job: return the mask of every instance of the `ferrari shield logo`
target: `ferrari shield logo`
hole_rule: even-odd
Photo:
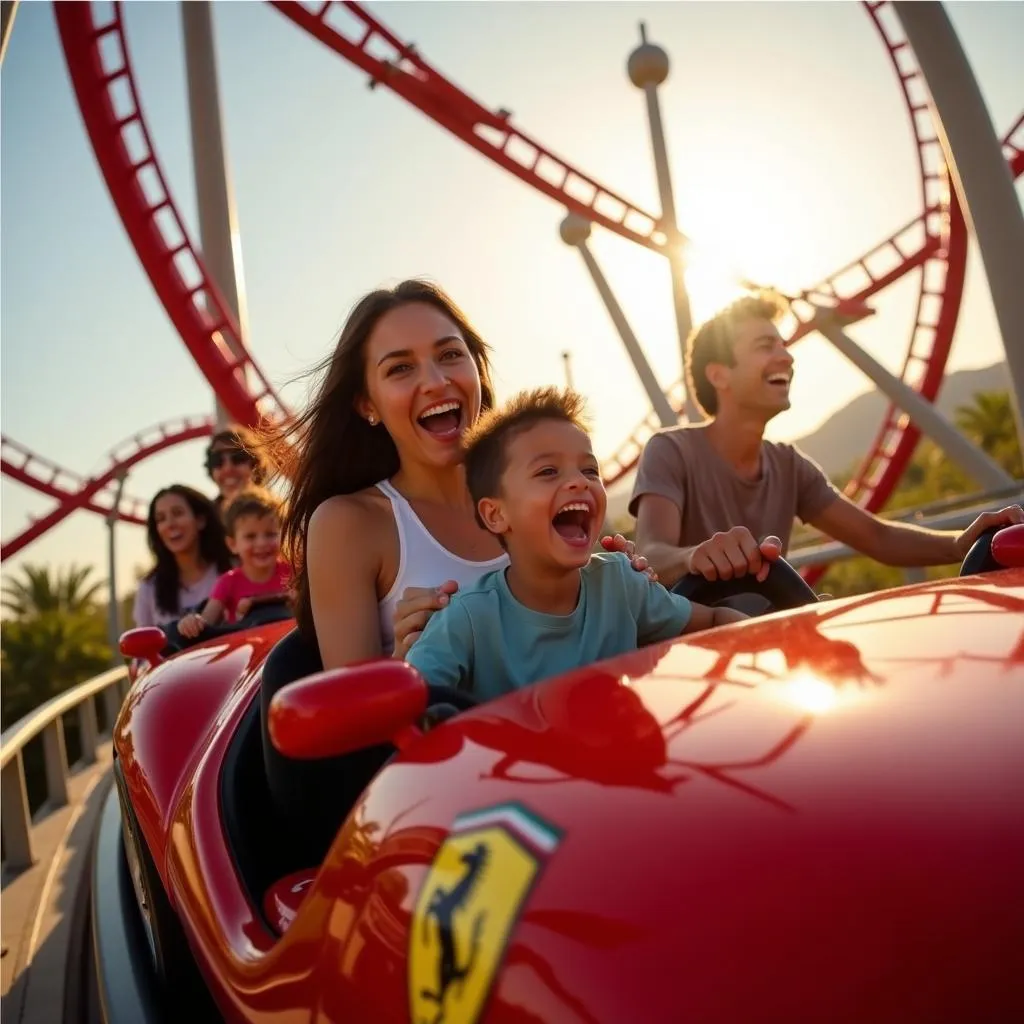
[[[479,1018],[517,918],[546,855],[554,852],[562,834],[517,804],[505,804],[460,816],[436,855],[419,894],[412,921],[409,955],[410,1012],[413,1024],[474,1024]]]

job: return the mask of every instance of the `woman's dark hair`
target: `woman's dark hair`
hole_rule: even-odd
[[[156,560],[156,565],[144,578],[154,580],[155,601],[158,608],[169,615],[180,611],[179,602],[180,573],[176,559],[159,536],[156,524],[156,506],[160,498],[168,494],[176,494],[186,502],[195,516],[204,520],[199,530],[199,555],[206,563],[215,565],[221,574],[232,568],[231,555],[226,543],[222,523],[213,502],[199,491],[182,484],[174,484],[158,491],[150,503],[146,524],[148,545]]]
[[[253,463],[252,482],[257,485],[262,485],[268,476],[268,467],[260,449],[260,442],[256,433],[239,424],[231,424],[227,428],[212,435],[206,451],[206,469],[212,480],[212,470],[209,464],[210,457],[218,446],[222,449],[241,451],[250,457]]]
[[[320,504],[333,496],[357,492],[397,473],[400,463],[396,446],[385,428],[370,426],[354,407],[366,388],[365,350],[369,337],[385,314],[409,304],[422,303],[437,309],[457,326],[477,367],[481,384],[482,412],[494,405],[488,347],[462,311],[444,291],[432,283],[414,279],[366,294],[351,310],[333,353],[312,372],[320,382],[306,411],[274,431],[265,433],[263,446],[278,473],[291,481],[292,487],[282,527],[282,547],[292,562],[297,625],[309,640],[315,637],[304,554],[305,535],[311,515]]]

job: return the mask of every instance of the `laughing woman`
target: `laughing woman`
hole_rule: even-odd
[[[449,594],[508,562],[496,538],[477,523],[462,464],[461,436],[493,402],[487,346],[455,303],[438,287],[412,279],[392,289],[373,291],[357,303],[343,328],[336,349],[321,367],[322,381],[307,411],[268,443],[272,460],[293,483],[283,530],[285,547],[293,559],[297,624],[309,643],[317,643],[325,669],[383,655],[403,656],[432,613],[447,603]],[[633,559],[639,571],[646,567],[645,559]],[[616,546],[632,551],[620,537]]]
[[[221,522],[213,501],[187,485],[175,484],[158,491],[150,505],[147,520],[147,541],[157,563],[139,584],[134,603],[133,618],[136,626],[166,625],[177,620],[186,611],[201,605],[209,596],[218,577],[233,566]]]

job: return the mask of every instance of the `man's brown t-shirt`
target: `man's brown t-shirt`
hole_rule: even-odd
[[[760,472],[756,480],[744,480],[712,447],[705,426],[682,426],[663,429],[652,437],[642,453],[628,511],[635,517],[641,495],[655,493],[671,500],[681,511],[679,547],[691,547],[735,526],[746,526],[757,540],[773,534],[781,540],[783,552],[787,551],[795,517],[807,523],[821,513],[839,494],[819,465],[790,444],[763,441]]]

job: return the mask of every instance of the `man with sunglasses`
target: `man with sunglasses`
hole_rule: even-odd
[[[220,512],[233,497],[250,484],[261,485],[266,477],[266,468],[259,456],[253,435],[244,427],[234,425],[229,428],[214,434],[206,453],[205,466],[210,477],[219,490],[215,503]]]

